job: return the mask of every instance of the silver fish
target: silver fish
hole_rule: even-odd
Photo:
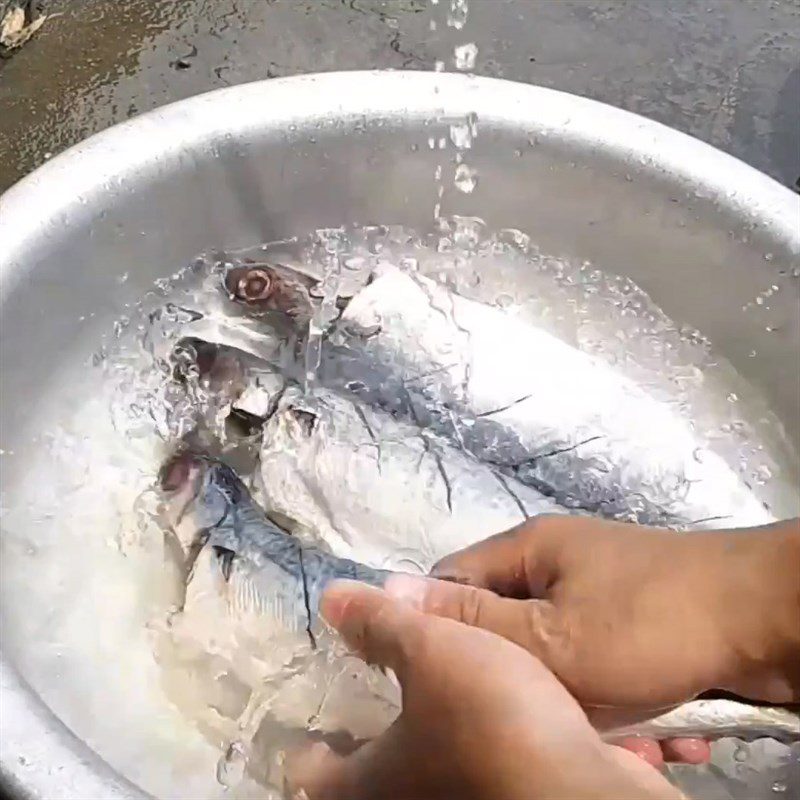
[[[555,498],[560,504],[646,524],[667,525],[756,526],[775,520],[735,471],[696,436],[689,423],[668,404],[649,395],[633,381],[596,358],[573,348],[549,333],[490,306],[461,297],[429,279],[387,267],[347,304],[338,325],[363,360],[381,365],[399,386],[435,409],[432,423],[460,439],[479,459],[505,467],[520,480]]]
[[[399,690],[395,681],[350,656],[318,617],[320,596],[331,579],[344,578],[381,586],[389,573],[348,560],[300,542],[266,517],[235,472],[222,461],[186,451],[170,459],[161,470],[160,485],[165,501],[165,519],[184,555],[187,576],[183,607],[173,616],[158,649],[170,697],[199,723],[221,747],[234,743],[248,751],[266,716],[287,731],[317,730],[361,740],[379,734],[399,712]],[[204,675],[206,689],[190,698],[192,680]]]
[[[168,462],[162,473],[161,486],[169,496],[170,522],[192,567],[182,614],[208,616],[212,604],[217,610],[206,646],[218,656],[222,653],[246,683],[275,693],[268,704],[271,712],[277,711],[282,722],[302,728],[312,723],[318,730],[355,730],[364,738],[378,733],[400,712],[397,686],[387,678],[376,690],[375,678],[363,667],[348,665],[330,654],[316,664],[308,657],[318,649],[318,638],[326,635],[316,619],[321,595],[330,580],[343,576],[381,587],[391,572],[330,554],[298,541],[269,521],[231,469],[216,460],[186,453]],[[635,734],[663,737],[685,736],[758,738],[768,736],[785,741],[800,740],[800,717],[790,709],[764,708],[730,700],[695,700],[648,721],[629,724],[610,708],[595,721],[606,738]],[[356,726],[348,717],[349,695],[361,689],[360,721]],[[300,416],[296,423],[311,437],[324,435],[326,428]],[[268,652],[271,656],[255,668],[242,655]],[[251,628],[227,641],[225,637],[249,619]],[[292,680],[279,689],[274,682],[282,673]],[[319,477],[305,489],[312,493],[320,487]],[[378,506],[383,495],[379,492],[369,496]],[[302,506],[308,495],[300,493],[295,500]],[[388,478],[373,470],[380,483]],[[322,639],[325,647],[331,647],[330,639]],[[309,413],[295,408],[289,413]],[[364,690],[372,679],[372,690]],[[318,451],[324,460],[323,445]]]
[[[462,297],[428,279],[387,265],[376,271],[371,282],[348,301],[330,336],[328,385],[344,384],[359,391],[365,399],[397,411],[412,411],[415,418],[452,438],[483,461],[496,465],[565,506],[647,524],[670,526],[742,527],[766,524],[775,520],[742,479],[721,457],[706,447],[675,408],[649,395],[636,383],[598,359],[572,347],[547,332],[488,305]]]
[[[201,552],[208,554],[225,582],[228,600],[233,611],[270,613],[291,631],[307,631],[312,640],[322,593],[329,582],[337,578],[357,580],[380,587],[389,573],[304,545],[269,520],[253,500],[244,484],[231,468],[220,461],[192,453],[184,453],[170,460],[163,468],[160,482],[162,490],[170,494],[171,526],[185,554],[191,558],[193,571]]]
[[[260,460],[262,490],[269,509],[293,520],[313,540],[322,540],[334,553],[375,566],[425,573],[443,556],[485,538],[490,533],[516,526],[529,517],[545,513],[565,513],[552,499],[480,462],[442,438],[348,396],[320,388],[308,397],[296,387],[288,387],[265,425]]]

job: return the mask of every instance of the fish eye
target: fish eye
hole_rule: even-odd
[[[247,303],[263,302],[271,296],[275,287],[274,277],[265,269],[260,267],[238,268],[229,271],[225,278],[225,287],[234,298]]]

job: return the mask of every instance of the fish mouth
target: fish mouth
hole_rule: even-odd
[[[166,460],[160,469],[157,484],[165,501],[162,507],[162,520],[181,549],[187,566],[191,564],[198,534],[197,523],[193,509],[200,495],[206,468],[208,464],[207,459],[190,451],[181,451]]]
[[[158,484],[162,491],[171,494],[179,493],[194,486],[197,478],[201,472],[205,460],[193,453],[184,451],[169,458],[162,466],[159,473]]]

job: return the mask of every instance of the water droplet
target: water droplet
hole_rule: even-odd
[[[457,70],[465,71],[474,69],[477,59],[478,49],[475,43],[471,42],[454,48],[454,62]]]
[[[476,272],[468,273],[464,278],[464,282],[466,286],[472,288],[477,287],[480,283],[480,275]]]
[[[767,483],[772,477],[772,472],[767,465],[760,465],[756,470],[756,476],[758,481],[760,485]]]
[[[782,781],[775,781],[772,785],[772,791],[776,793],[785,793],[788,787],[786,783]]]
[[[477,171],[465,163],[461,163],[456,167],[454,182],[457,189],[464,193],[471,193],[475,188],[477,184]]]
[[[699,463],[703,463],[705,456],[703,448],[697,447],[693,452],[693,457],[695,461]]]
[[[463,123],[450,124],[449,130],[450,140],[457,149],[469,149],[472,145],[473,134],[469,122],[465,120]]]
[[[727,396],[727,400],[732,403],[736,402],[738,400],[738,396],[734,393],[732,392]]]
[[[468,4],[467,0],[450,0],[450,8],[447,20],[448,26],[459,30],[463,28],[466,23],[468,15]]]
[[[231,743],[226,752],[218,761],[216,774],[217,780],[221,785],[227,788],[232,788],[240,784],[243,779],[247,763],[247,759],[244,746],[241,742],[236,741]]]
[[[501,309],[505,309],[509,307],[514,303],[514,299],[511,295],[503,293],[503,294],[498,295],[495,301],[496,305]]]
[[[764,260],[769,262],[773,260],[774,256],[772,253],[766,253],[764,256]]]

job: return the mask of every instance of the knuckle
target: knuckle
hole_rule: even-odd
[[[470,587],[464,587],[463,591],[460,592],[458,612],[458,618],[464,623],[471,626],[479,627],[483,609],[483,603],[480,590]]]

